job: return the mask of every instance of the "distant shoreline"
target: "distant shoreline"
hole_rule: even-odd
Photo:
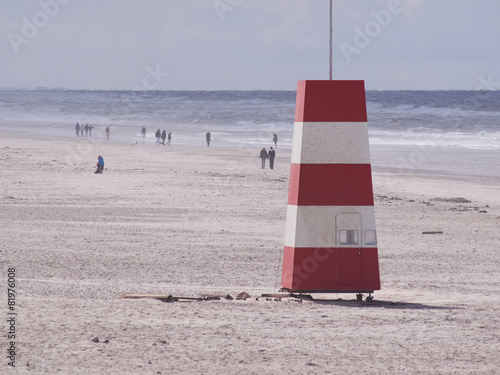
[[[469,166],[461,165],[473,151],[466,153],[459,149],[445,148],[436,147],[431,150],[427,150],[427,156],[429,160],[422,159],[421,163],[410,164],[409,159],[414,158],[418,161],[422,150],[415,146],[401,147],[390,147],[375,145],[371,145],[371,166],[374,174],[389,174],[406,178],[431,179],[435,180],[444,179],[454,181],[478,181],[491,185],[498,185],[500,181],[500,165],[493,163],[498,157],[497,150],[475,150],[475,158],[483,163],[482,169],[475,169],[479,163],[473,163]],[[119,147],[138,146],[142,147],[171,149],[178,151],[197,152],[207,149],[206,143],[192,144],[178,144],[174,143],[170,146],[155,146],[153,138],[149,139],[145,142],[134,142],[121,139],[114,139],[112,135],[110,140],[91,138],[76,137],[71,132],[63,135],[33,134],[28,132],[0,129],[0,138],[6,140],[20,140],[24,138],[35,140],[54,142],[63,142],[66,148],[79,147],[84,144],[91,145],[97,149],[102,146],[115,145]],[[236,156],[235,152],[239,150],[249,155],[257,154],[261,147],[269,148],[267,145],[259,146],[246,146],[210,145],[209,150],[219,150],[229,158]],[[278,160],[290,164],[291,147],[284,147],[279,145],[276,149]],[[449,163],[448,158],[461,158],[452,169]],[[485,169],[492,173],[484,173]]]

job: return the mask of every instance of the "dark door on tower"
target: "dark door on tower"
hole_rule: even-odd
[[[341,286],[356,286],[361,284],[362,280],[362,270],[361,225],[361,215],[354,213],[348,213],[346,214],[336,214],[336,221],[337,269],[337,284]]]

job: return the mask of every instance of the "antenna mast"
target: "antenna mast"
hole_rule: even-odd
[[[333,35],[332,16],[333,0],[330,0],[330,9],[329,13],[330,27],[330,34],[329,45],[330,49],[329,50],[329,76],[330,80],[332,80],[332,76],[333,56]]]

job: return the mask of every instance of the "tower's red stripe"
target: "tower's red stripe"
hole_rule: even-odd
[[[364,81],[318,81],[309,80],[298,82],[295,119],[296,122],[367,122],[367,117],[364,85]]]
[[[361,248],[362,255],[360,259],[361,264],[353,264],[339,257],[339,252],[343,248],[297,248],[285,246],[283,255],[282,286],[283,287],[296,292],[304,291],[313,292],[319,292],[324,291],[328,292],[337,291],[346,292],[350,290],[380,290],[380,281],[378,259],[378,252],[377,248]],[[341,273],[346,274],[360,272],[361,276],[359,285],[338,285],[338,278]],[[357,249],[347,248],[343,250],[359,252]]]
[[[374,206],[372,183],[371,164],[291,164],[288,204],[300,206]]]

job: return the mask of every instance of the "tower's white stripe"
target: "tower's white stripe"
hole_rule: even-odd
[[[294,247],[337,247],[336,238],[336,214],[356,213],[361,215],[361,226],[360,241],[365,248],[365,231],[370,230],[375,231],[375,218],[373,206],[300,206],[288,205],[287,212],[285,242],[285,246]]]
[[[368,133],[368,126],[366,122],[295,122],[294,127],[293,143],[291,163],[314,164],[370,164],[370,155]]]

